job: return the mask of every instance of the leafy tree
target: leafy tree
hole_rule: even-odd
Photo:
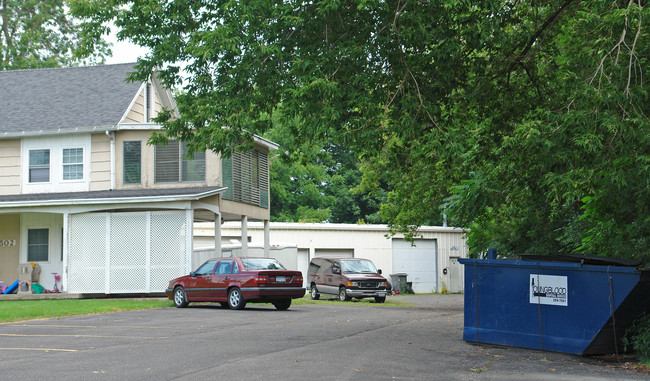
[[[67,66],[81,61],[94,62],[108,53],[106,44],[101,37],[101,33],[92,35],[81,35],[77,22],[66,13],[66,1],[62,0],[47,1],[39,0],[0,0],[0,70]],[[84,41],[92,41],[94,48],[89,50],[85,47],[80,45],[83,36]]]
[[[360,193],[355,191],[361,180],[362,175],[355,155],[349,150],[343,147],[331,144],[317,144],[305,141],[288,133],[287,124],[298,122],[277,116],[273,121],[273,126],[264,136],[279,144],[283,152],[274,157],[271,162],[271,206],[272,220],[279,221],[352,223],[378,223],[382,221],[377,214],[380,202],[377,197],[381,197],[381,191],[375,196]]]
[[[162,68],[162,80],[170,87],[182,86],[183,92],[177,99],[182,118],[165,121],[166,135],[153,137],[152,142],[172,137],[190,141],[194,149],[210,148],[227,154],[231,148],[270,128],[279,104],[286,117],[301,121],[287,126],[290,135],[312,142],[326,142],[352,150],[362,162],[364,177],[359,189],[372,192],[385,183],[390,191],[380,213],[398,231],[411,231],[420,224],[440,223],[445,212],[453,224],[471,228],[468,239],[475,254],[495,245],[505,254],[552,253],[574,251],[632,257],[649,263],[650,209],[650,132],[648,120],[650,102],[644,80],[647,73],[650,43],[647,27],[649,13],[646,1],[620,0],[465,1],[341,0],[303,1],[113,1],[76,0],[71,10],[88,20],[83,30],[92,30],[112,19],[121,29],[120,36],[150,48],[150,54],[140,60],[137,78],[144,79],[156,68]]]

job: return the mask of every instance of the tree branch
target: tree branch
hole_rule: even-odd
[[[537,40],[551,28],[559,18],[569,7],[582,1],[566,0],[564,4],[554,13],[548,17],[538,30],[532,36],[520,54],[515,56],[516,46],[506,57],[514,57],[514,59],[510,64],[507,69],[501,72],[498,76],[511,72],[524,58],[528,57],[528,61],[538,51],[539,47],[538,45],[529,57],[528,54],[537,41],[539,46],[540,44]]]

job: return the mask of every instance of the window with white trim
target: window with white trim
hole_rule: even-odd
[[[38,262],[44,262],[48,261],[49,233],[49,229],[28,229],[27,257],[27,261]]]
[[[63,150],[62,156],[63,170],[63,180],[83,180],[83,148],[68,148]]]
[[[187,147],[185,143],[170,140],[168,144],[163,146],[159,145],[155,146],[154,159],[154,182],[159,183],[201,182],[205,180],[205,152],[196,152],[192,160],[187,157]]]
[[[39,149],[37,150],[29,150],[29,183],[46,182],[50,181],[50,149]]]

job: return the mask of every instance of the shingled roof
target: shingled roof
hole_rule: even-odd
[[[126,83],[127,73],[135,71],[135,63],[125,64],[66,68],[0,71],[0,138],[4,134],[51,132],[62,130],[89,129],[115,126],[119,122],[136,95],[142,83]]]

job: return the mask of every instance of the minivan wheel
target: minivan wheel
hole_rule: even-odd
[[[319,300],[320,296],[320,295],[318,292],[315,284],[312,284],[311,287],[310,292],[312,301],[313,300]]]
[[[344,287],[340,287],[339,292],[339,300],[343,302],[345,301],[349,301],[350,299],[347,295],[346,288]]]

